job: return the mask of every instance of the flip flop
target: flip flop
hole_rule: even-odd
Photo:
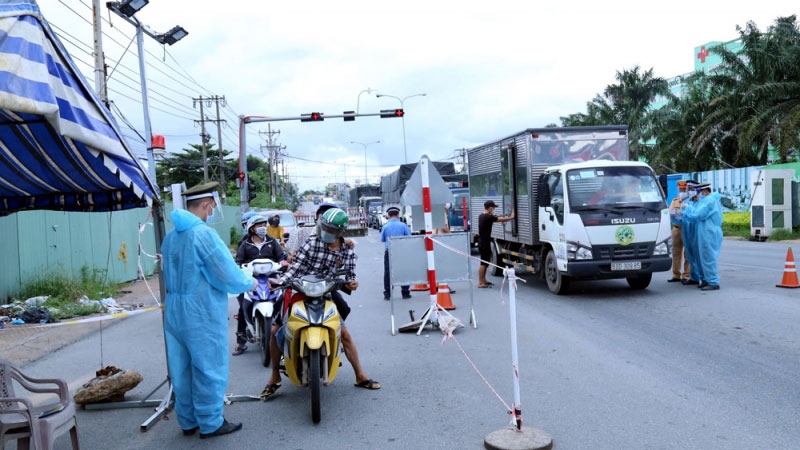
[[[359,383],[355,383],[354,386],[371,390],[377,390],[381,388],[381,387],[380,383],[374,380],[370,379],[364,381]]]
[[[267,400],[271,396],[276,393],[277,390],[281,387],[281,383],[279,382],[277,383],[268,384],[264,389],[260,395],[261,400]]]
[[[243,346],[237,346],[232,354],[234,356],[238,356],[244,353],[248,348],[246,345],[241,345]]]
[[[479,285],[476,287],[481,288],[491,288],[492,286],[492,285],[488,283],[484,285]]]
[[[486,281],[486,285],[490,286],[494,286],[494,283],[490,282],[491,281]]]

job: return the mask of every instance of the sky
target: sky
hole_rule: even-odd
[[[223,148],[238,156],[241,129],[248,153],[263,158],[268,131],[282,151],[286,175],[300,190],[321,189],[328,183],[374,183],[404,162],[417,162],[424,155],[435,161],[460,162],[459,152],[530,128],[543,127],[570,114],[586,111],[586,103],[616,81],[615,73],[638,66],[666,79],[693,71],[695,48],[713,41],[724,42],[738,38],[737,26],[744,27],[751,20],[763,32],[779,17],[797,14],[800,7],[796,1],[734,2],[720,0],[655,2],[612,0],[602,2],[563,0],[552,6],[524,0],[481,2],[441,0],[390,2],[364,1],[261,1],[215,2],[191,0],[151,0],[135,17],[155,32],[164,32],[179,24],[190,34],[172,46],[162,46],[145,35],[145,57],[152,132],[166,136],[167,152],[177,153],[193,144],[200,144],[199,107],[193,99],[212,96],[226,97],[221,110]],[[108,11],[102,0],[105,63],[110,74],[107,84],[115,115],[138,156],[144,157],[144,124],[134,26]],[[40,9],[93,87],[92,44],[92,0],[39,0]],[[404,97],[405,119],[367,116],[348,122],[330,117],[322,122],[278,121],[251,123],[241,128],[239,116],[285,118],[313,112],[336,115],[357,109],[362,115],[399,107]],[[213,147],[218,145],[216,122],[206,122]],[[217,120],[215,103],[203,107],[207,119]]]

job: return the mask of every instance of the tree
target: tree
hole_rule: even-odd
[[[790,150],[798,147],[798,125],[800,121],[800,34],[795,16],[777,18],[774,25],[764,34],[750,21],[744,29],[737,27],[742,44],[741,50],[737,53],[721,46],[714,47],[708,50],[719,55],[723,62],[708,79],[718,95],[710,102],[709,114],[692,134],[691,141],[693,147],[704,148],[706,144],[713,143],[717,152],[726,156],[737,165],[766,164],[770,149],[774,148],[780,161],[785,163]],[[734,148],[725,147],[720,141],[720,136],[733,138],[736,143]]]

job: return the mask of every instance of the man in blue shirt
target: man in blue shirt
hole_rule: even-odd
[[[407,225],[399,220],[400,209],[396,207],[389,207],[386,212],[389,220],[383,227],[381,231],[381,242],[385,244],[384,265],[384,299],[389,301],[391,292],[390,276],[389,255],[388,251],[389,247],[389,238],[395,236],[409,236],[411,233]],[[402,299],[407,299],[411,298],[409,285],[401,286]]]

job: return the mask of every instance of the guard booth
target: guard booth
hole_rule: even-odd
[[[760,241],[764,241],[772,234],[774,230],[783,229],[791,232],[793,224],[792,210],[793,196],[793,185],[794,169],[761,169],[754,183],[750,210],[751,214],[751,237]]]

